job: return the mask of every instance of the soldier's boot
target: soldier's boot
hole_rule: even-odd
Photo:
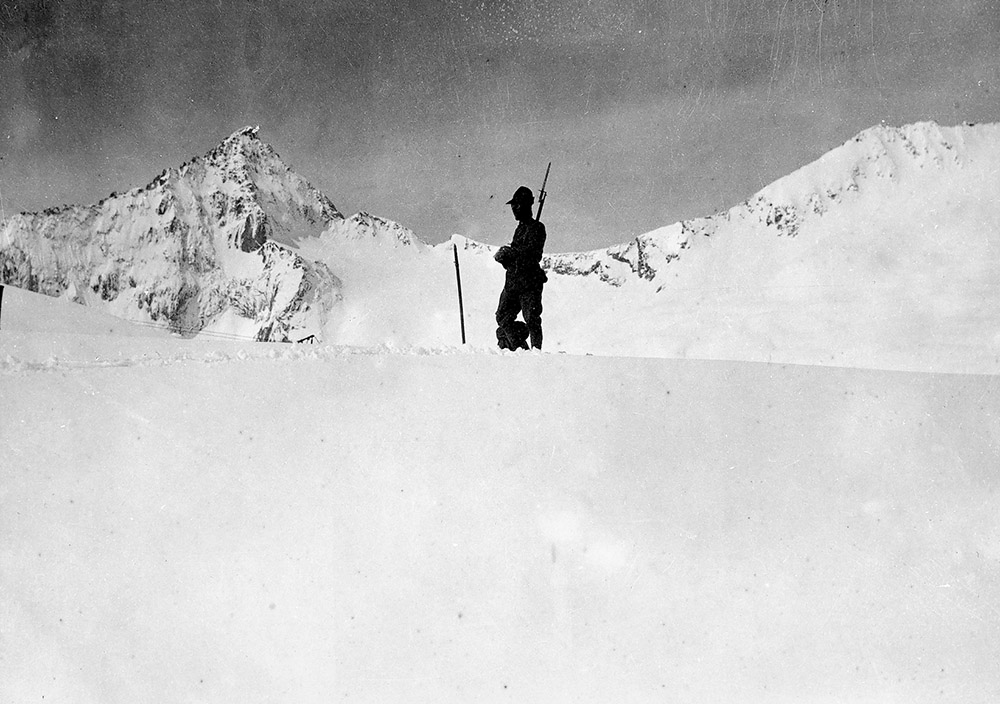
[[[531,345],[534,349],[538,350],[542,349],[542,320],[538,315],[530,317],[532,319],[527,321],[528,335],[531,339]]]
[[[532,348],[541,350],[542,346],[542,342],[543,336],[541,327],[539,326],[529,328],[530,339]]]

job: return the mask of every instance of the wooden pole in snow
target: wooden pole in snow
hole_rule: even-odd
[[[464,321],[464,313],[462,291],[457,244],[453,243],[454,258],[455,264],[459,306],[461,330],[462,344],[466,344],[466,337]]]

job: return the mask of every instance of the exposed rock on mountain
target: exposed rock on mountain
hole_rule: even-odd
[[[13,216],[0,230],[0,281],[54,296],[67,296],[80,303],[103,305],[120,317],[166,326],[186,336],[207,330],[280,342],[319,332],[339,294],[340,283],[325,264],[306,260],[291,249],[297,239],[316,235],[344,219],[330,200],[289,169],[269,146],[259,140],[256,128],[246,128],[233,134],[209,153],[160,174],[147,186],[111,196],[92,206],[67,206]]]

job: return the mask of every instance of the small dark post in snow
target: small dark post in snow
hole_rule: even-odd
[[[0,285],[0,317],[2,317],[2,303],[4,287],[1,283]]]
[[[462,341],[462,345],[466,344],[466,337],[464,321],[464,313],[460,272],[457,244],[453,242],[454,259],[455,263],[458,294],[459,307]]]

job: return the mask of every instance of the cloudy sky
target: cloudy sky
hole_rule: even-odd
[[[1000,0],[527,0],[356,1],[280,0],[0,0],[0,195],[4,214],[66,203],[93,203],[115,190],[146,184],[160,171],[206,151],[237,129],[251,123],[293,168],[323,190],[346,215],[362,209],[397,220],[433,243],[458,232],[493,244],[509,240],[513,220],[503,204],[519,184],[537,188],[549,160],[553,165],[545,216],[552,252],[611,245],[655,227],[727,208],[874,124],[935,120],[945,124],[1000,120]]]

